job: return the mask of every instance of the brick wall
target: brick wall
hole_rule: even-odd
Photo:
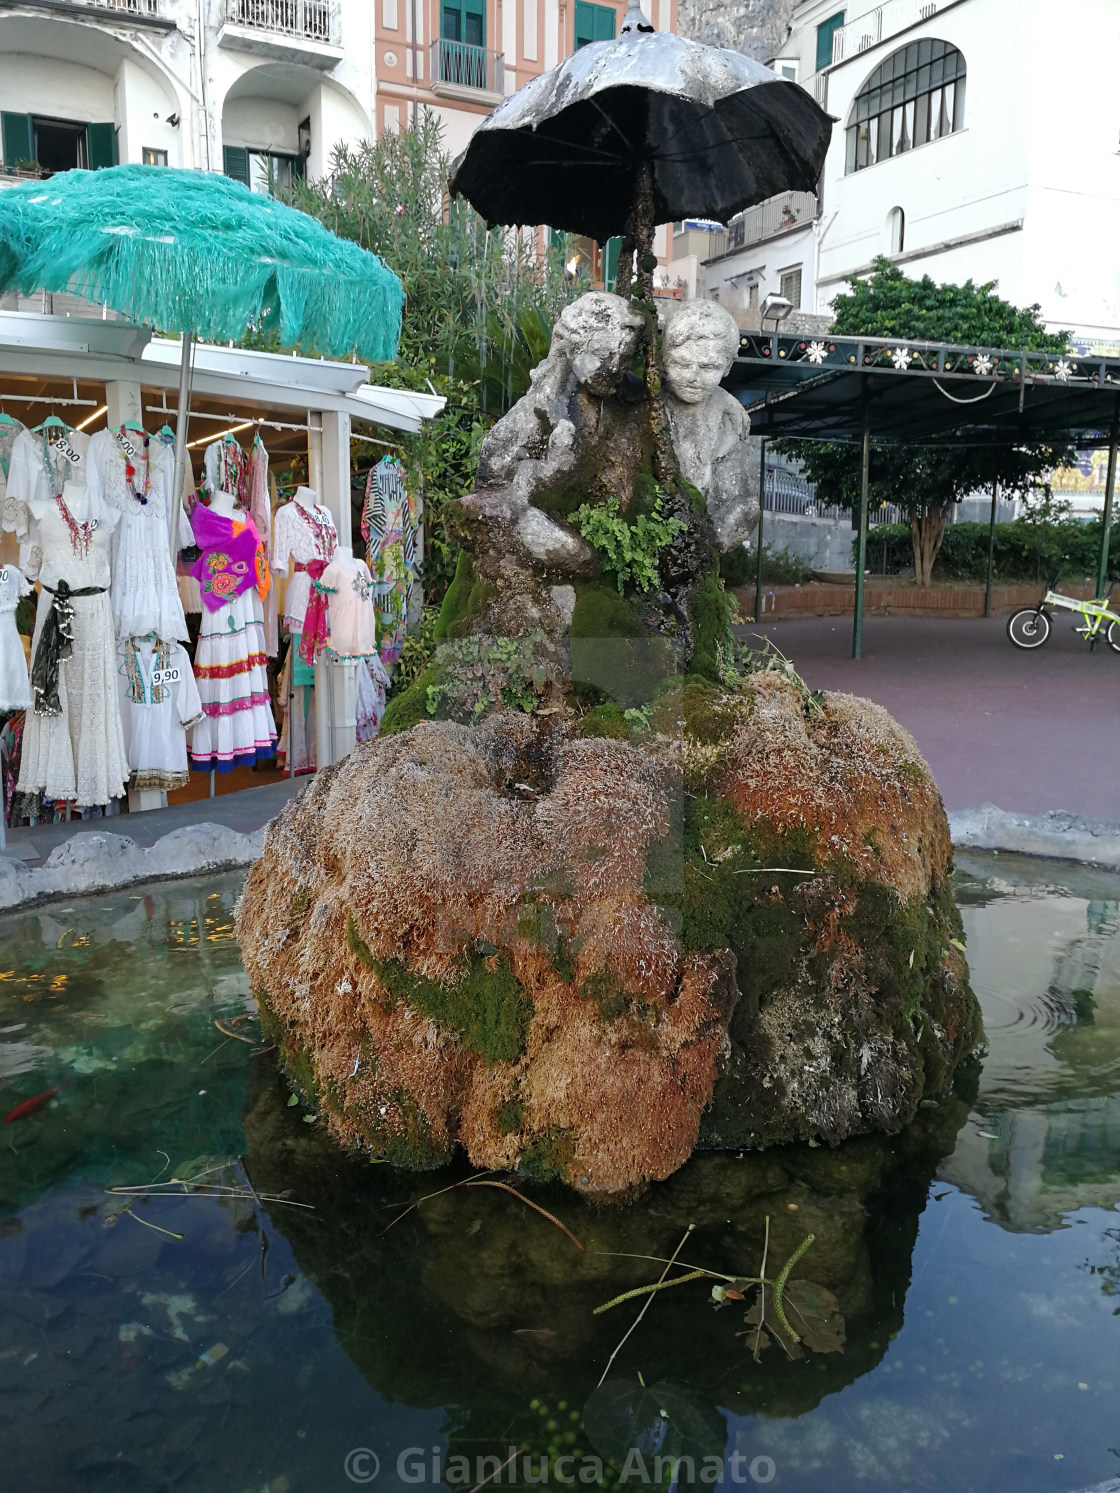
[[[908,584],[868,578],[865,588],[865,614],[908,616],[980,617],[984,610],[984,586],[967,585],[921,588]],[[763,619],[804,616],[851,615],[854,605],[854,586],[816,584],[800,586],[774,586],[764,588]],[[1014,585],[995,585],[992,594],[992,615],[1002,615],[1039,602],[1044,588],[1039,582]],[[754,604],[754,588],[748,587],[735,592],[744,615],[752,615]],[[1066,594],[1083,599],[1091,598],[1093,587],[1082,584],[1075,584],[1064,588]]]

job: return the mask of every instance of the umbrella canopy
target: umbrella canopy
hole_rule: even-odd
[[[725,221],[741,210],[786,190],[816,191],[833,122],[805,90],[740,53],[708,47],[651,28],[637,4],[632,6],[617,40],[590,44],[504,101],[481,125],[455,167],[451,183],[491,224],[539,224],[604,240],[634,231],[634,205],[641,168],[651,168],[654,222],[701,216]]]
[[[0,191],[0,292],[70,291],[106,305],[136,321],[213,341],[239,340],[250,327],[278,331],[282,344],[337,358],[356,353],[366,360],[391,360],[396,354],[404,296],[398,278],[378,257],[331,233],[313,218],[218,174],[136,164],[91,171],[74,170]]]

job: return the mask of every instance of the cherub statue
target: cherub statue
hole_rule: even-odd
[[[720,385],[738,353],[740,333],[729,312],[712,301],[698,300],[684,304],[670,319],[664,333],[662,358],[666,406],[672,440],[682,476],[702,493],[706,501],[710,529],[717,547],[723,551],[742,541],[754,530],[758,520],[757,459],[749,441],[750,422],[741,404]]]
[[[487,435],[480,450],[477,491],[463,500],[466,541],[484,575],[502,590],[511,591],[520,573],[533,590],[540,591],[540,581],[594,573],[597,555],[566,520],[583,502],[596,503],[613,493],[624,510],[630,500],[636,469],[650,446],[643,384],[629,372],[644,324],[625,299],[605,292],[591,292],[565,307],[555,325],[549,355],[532,373],[530,389]]]

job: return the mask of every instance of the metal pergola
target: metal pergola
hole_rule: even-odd
[[[762,437],[762,469],[767,439],[784,438],[860,445],[862,454],[861,491],[856,515],[857,549],[852,656],[861,657],[871,442],[953,448],[1055,444],[1109,448],[1103,532],[1097,579],[1097,595],[1105,593],[1120,435],[1120,359],[972,347],[868,337],[804,336],[777,333],[741,333],[739,354],[725,383],[750,414],[752,433]],[[992,492],[985,616],[990,615],[997,491]],[[760,507],[756,620],[761,607],[762,515]]]

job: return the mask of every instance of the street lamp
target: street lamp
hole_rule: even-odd
[[[793,304],[787,297],[771,292],[764,298],[761,308],[761,324],[764,331],[766,321],[771,318],[774,322],[774,330],[776,334],[779,325],[795,310]]]

